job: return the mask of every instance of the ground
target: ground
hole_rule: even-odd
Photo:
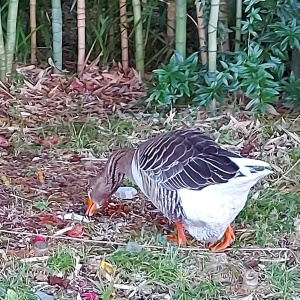
[[[46,98],[42,94],[37,98],[28,98],[28,92],[26,97],[12,98],[7,94],[4,98],[0,113],[1,176],[0,211],[0,261],[1,265],[0,282],[0,299],[35,299],[33,292],[44,291],[43,299],[96,299],[96,294],[101,299],[173,299],[177,300],[208,299],[300,299],[300,227],[297,223],[300,212],[299,118],[285,115],[254,119],[241,112],[228,108],[214,117],[207,114],[184,109],[168,116],[148,115],[128,105],[130,99],[120,101],[106,100],[106,104],[87,97],[75,98],[62,93],[60,97]],[[88,221],[63,220],[58,217],[67,213],[84,214],[87,196],[86,189],[88,179],[102,169],[110,149],[122,146],[135,146],[140,142],[157,133],[185,126],[198,128],[221,143],[227,148],[247,156],[261,158],[270,162],[275,172],[256,186],[252,191],[247,205],[232,225],[237,237],[236,241],[227,252],[216,254],[211,253],[188,235],[188,245],[184,247],[166,243],[166,236],[173,231],[174,225],[164,218],[140,193],[132,200],[123,200],[112,197],[112,202]],[[48,251],[41,256],[31,248],[37,237],[44,237],[48,243]]]

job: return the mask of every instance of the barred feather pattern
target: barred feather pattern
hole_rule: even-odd
[[[209,185],[220,183],[226,183],[230,179],[237,175],[239,168],[229,157],[241,157],[222,148],[210,138],[201,134],[197,131],[182,129],[165,134],[151,139],[141,145],[138,150],[138,155],[136,157],[140,169],[144,172],[158,185],[166,189],[173,191],[184,188],[195,190],[200,190]]]
[[[139,173],[141,181],[136,183],[139,185],[143,192],[148,198],[155,206],[159,210],[164,214],[164,216],[175,222],[183,222],[186,216],[180,202],[181,202],[180,198],[177,191],[173,190],[169,190],[156,184],[151,177],[148,176],[144,171],[140,169]]]

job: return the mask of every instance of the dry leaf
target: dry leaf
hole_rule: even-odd
[[[44,184],[45,183],[45,179],[44,175],[42,171],[38,171],[37,176],[41,184]]]
[[[42,139],[39,140],[39,144],[43,146],[47,146],[48,147],[52,145],[56,145],[59,144],[60,140],[60,137],[59,137],[55,135],[56,136],[47,136]]]
[[[38,217],[40,221],[39,220],[39,224],[46,225],[50,225],[55,226],[64,224],[64,223],[61,219],[56,216],[52,215],[48,215],[50,216],[40,216]]]
[[[48,281],[49,285],[58,285],[66,289],[68,287],[70,280],[61,278],[56,276],[50,276],[52,275],[48,276]]]
[[[19,258],[26,258],[30,257],[33,253],[34,252],[28,249],[22,249],[20,250],[7,250],[7,255],[15,256]]]
[[[0,135],[0,147],[1,147],[5,148],[10,146],[10,144],[6,138],[4,136]]]
[[[108,263],[103,260],[102,260],[100,264],[100,269],[102,270],[109,275],[112,275],[113,273],[113,269],[112,265]]]
[[[80,237],[84,236],[83,235],[83,229],[82,225],[76,225],[73,227],[74,228],[66,232],[68,236],[75,238]]]
[[[5,175],[1,175],[1,179],[5,186],[10,187],[11,185],[9,180]]]

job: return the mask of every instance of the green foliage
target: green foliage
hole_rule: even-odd
[[[147,102],[148,106],[162,108],[169,108],[176,104],[182,104],[189,100],[192,95],[194,94],[196,85],[198,78],[198,53],[194,53],[184,60],[179,53],[174,53],[167,65],[164,65],[159,69],[153,71],[154,75],[152,86],[149,90],[146,102]]]
[[[283,97],[287,102],[287,104],[293,107],[300,107],[300,78],[296,79],[293,72],[291,72],[290,76],[282,79],[280,83],[281,83],[281,89],[283,93]]]
[[[269,1],[255,0],[245,0],[244,5],[245,16],[242,22],[241,34],[242,32],[241,51],[233,53],[229,52],[219,54],[218,72],[211,74],[203,67],[200,71],[196,65],[187,63],[181,59],[172,59],[168,65],[154,71],[154,86],[150,90],[148,98],[148,105],[168,107],[181,102],[191,104],[208,106],[214,100],[222,104],[226,98],[231,98],[233,93],[242,91],[249,102],[245,108],[262,114],[274,110],[273,105],[280,97],[291,106],[300,105],[299,94],[300,85],[299,72],[294,73],[293,69],[300,70],[300,60],[295,54],[292,58],[291,52],[300,49],[300,22],[298,17],[300,13],[300,2],[293,0],[273,0]],[[220,22],[219,29],[219,41],[224,33],[224,26]]]

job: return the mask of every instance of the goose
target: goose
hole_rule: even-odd
[[[133,183],[137,185],[145,195],[170,221],[174,222],[177,228],[177,235],[168,238],[168,240],[180,244],[187,244],[185,229],[197,240],[206,244],[210,250],[216,252],[225,250],[235,241],[235,233],[230,225],[245,206],[250,190],[259,180],[272,173],[272,169],[269,163],[259,160],[246,158],[225,149],[220,146],[211,138],[194,129],[178,129],[153,137],[142,143],[136,149],[130,148],[125,148],[114,151],[109,158],[103,171],[90,181],[86,211],[86,215],[90,217],[105,203],[110,200],[111,195],[115,193],[125,176]]]

